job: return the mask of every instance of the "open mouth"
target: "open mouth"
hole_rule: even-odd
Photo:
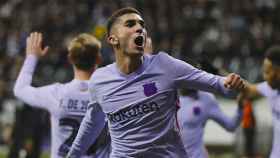
[[[142,36],[137,36],[134,41],[137,46],[142,47],[144,43],[144,37]]]

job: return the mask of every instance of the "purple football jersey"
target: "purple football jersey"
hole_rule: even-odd
[[[144,56],[142,65],[134,72],[127,75],[120,72],[115,63],[99,69],[95,71],[90,80],[90,89],[93,101],[96,106],[100,106],[105,113],[108,121],[111,138],[112,151],[110,157],[117,158],[147,157],[160,158],[181,158],[188,157],[181,140],[176,122],[176,114],[177,88],[182,86],[197,89],[214,92],[219,92],[228,95],[230,91],[223,86],[224,78],[201,71],[182,61],[174,58],[165,53],[161,52],[155,55]],[[82,129],[83,137],[90,137],[90,127]],[[96,121],[91,124],[96,124]]]

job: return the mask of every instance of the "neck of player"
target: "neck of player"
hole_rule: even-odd
[[[142,65],[143,61],[143,55],[135,55],[131,56],[125,55],[122,53],[116,53],[116,63],[119,70],[120,71],[125,74],[129,74],[134,72]]]
[[[89,80],[90,79],[92,72],[93,74],[94,69],[87,71],[81,70],[74,67],[74,78],[78,80]]]

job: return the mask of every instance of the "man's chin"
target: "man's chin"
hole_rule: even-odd
[[[145,51],[139,50],[136,50],[132,51],[127,53],[126,52],[127,56],[135,57],[139,56],[143,56],[144,52]]]
[[[143,56],[144,52],[145,51],[137,51],[139,52],[131,53],[131,56]]]
[[[136,46],[135,49],[137,51],[144,52],[144,47],[142,46]]]
[[[137,55],[142,54],[142,56],[144,52],[144,48],[142,47],[136,47],[135,50],[130,54],[134,54]]]

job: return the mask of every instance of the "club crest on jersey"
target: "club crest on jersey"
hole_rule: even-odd
[[[157,93],[157,88],[155,82],[151,82],[153,83],[150,83],[143,85],[145,97],[146,95],[147,97]]]
[[[201,111],[202,110],[198,107],[194,107],[193,110],[193,114],[196,116],[200,115]]]

